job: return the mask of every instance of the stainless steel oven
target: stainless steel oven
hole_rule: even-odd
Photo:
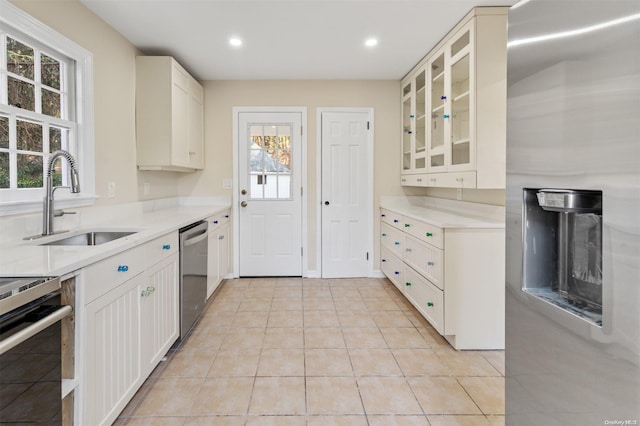
[[[60,279],[4,279],[0,280],[0,424],[25,424],[62,425],[61,366],[61,320],[71,314],[73,307],[60,304]]]

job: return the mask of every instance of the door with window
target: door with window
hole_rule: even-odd
[[[302,160],[302,112],[238,112],[238,178],[239,222],[239,276],[302,276],[302,198],[301,194],[302,178],[301,164]]]

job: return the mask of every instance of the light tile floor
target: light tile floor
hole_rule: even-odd
[[[185,341],[173,348],[121,414],[115,425],[283,425],[375,425],[489,426],[504,425],[504,353],[500,351],[455,351],[415,310],[387,279],[341,279],[261,278],[226,280],[208,305],[207,310]]]

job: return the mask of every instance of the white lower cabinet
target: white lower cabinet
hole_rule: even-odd
[[[207,299],[211,296],[224,278],[230,272],[231,230],[231,212],[227,210],[221,213],[208,218],[209,233],[208,242],[208,264],[207,287]]]
[[[146,286],[140,292],[140,318],[141,365],[142,373],[145,377],[150,374],[179,336],[179,290],[178,286],[179,260],[178,254],[175,254],[150,268],[147,272]]]
[[[108,425],[112,423],[138,389],[142,377],[139,359],[140,351],[139,343],[140,331],[140,291],[145,285],[145,274],[139,274],[86,306],[85,311],[86,336],[85,341],[85,379],[84,383],[85,407],[83,424],[92,425]]]
[[[82,315],[84,350],[77,355],[83,358],[84,372],[81,424],[94,425],[111,425],[177,338],[179,334],[179,279],[178,236],[176,231],[85,268],[83,272],[84,311]]]
[[[469,350],[478,349],[504,349],[504,229],[462,227],[441,228],[387,209],[381,209],[381,270],[434,328],[457,349]]]

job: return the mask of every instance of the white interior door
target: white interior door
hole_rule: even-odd
[[[364,277],[370,274],[372,242],[372,192],[373,184],[372,143],[373,139],[369,129],[369,111],[360,111],[356,112],[326,111],[321,112],[322,188],[321,212],[322,218],[321,240],[322,252],[322,277],[328,278],[351,277]]]
[[[239,146],[238,150],[239,192],[239,276],[302,276],[302,234],[301,167],[302,151],[301,136],[302,114],[293,112],[239,112],[238,127]]]

